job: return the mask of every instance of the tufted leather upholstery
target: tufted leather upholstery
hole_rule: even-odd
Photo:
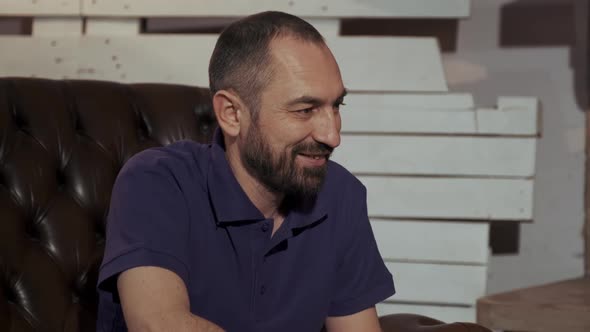
[[[134,154],[148,147],[165,145],[180,139],[190,139],[201,142],[209,141],[215,126],[208,89],[154,83],[126,85],[109,82],[85,81],[62,81],[16,78],[0,78],[0,331],[10,332],[33,331],[95,331],[97,297],[95,291],[97,274],[104,246],[105,222],[113,182],[122,165]],[[396,331],[400,325],[411,327],[410,331],[421,331],[422,322],[413,314],[398,319],[392,316],[381,321],[393,325],[385,331]],[[467,329],[435,329],[430,325],[426,331],[480,331]]]
[[[122,164],[141,149],[168,144],[180,139],[191,139],[202,142],[209,141],[215,124],[210,107],[209,91],[205,89],[156,84],[121,85],[113,83],[84,81],[57,81],[34,79],[0,79],[0,331],[94,331],[96,304],[95,284],[104,246],[105,220],[113,182]]]

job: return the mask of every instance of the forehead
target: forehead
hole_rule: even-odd
[[[263,95],[270,98],[275,97],[281,97],[281,99],[288,99],[303,96],[312,96],[324,99],[337,98],[344,89],[339,68],[331,52],[326,45],[304,41],[291,37],[281,37],[272,41],[269,46],[272,64],[272,78]]]

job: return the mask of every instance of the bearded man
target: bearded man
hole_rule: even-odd
[[[211,145],[183,141],[139,153],[126,163],[115,183],[108,219],[106,250],[99,277],[99,304],[98,331],[297,331],[318,331],[324,326],[329,331],[380,331],[375,304],[394,294],[393,281],[380,256],[368,221],[365,187],[344,168],[328,159],[340,142],[340,107],[346,94],[337,63],[321,35],[308,23],[294,16],[278,12],[263,12],[235,22],[222,32],[211,58],[209,72],[213,106],[219,127]]]

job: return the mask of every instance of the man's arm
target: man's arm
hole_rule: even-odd
[[[224,332],[219,326],[207,320],[194,315],[190,311],[189,297],[184,283],[180,277],[173,272],[159,267],[137,267],[122,272],[118,278],[117,285],[124,315],[128,330],[134,332],[168,331],[215,332]]]
[[[359,331],[370,332],[379,332],[381,331],[375,307],[372,307],[351,315],[334,317],[328,317],[326,320],[326,328],[328,332],[355,332]]]

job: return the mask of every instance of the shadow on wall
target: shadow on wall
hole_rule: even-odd
[[[455,52],[457,47],[458,25],[458,20],[454,19],[380,19],[342,19],[340,27],[340,34],[344,36],[398,36],[402,37],[406,36],[419,37],[436,37],[442,52]]]
[[[590,54],[588,50],[589,27],[588,22],[590,15],[588,0],[520,0],[504,5],[501,10],[500,39],[499,43],[501,47],[536,47],[569,46],[571,50],[570,66],[575,74],[575,91],[576,101],[580,109],[587,110],[589,105],[589,83],[590,76],[588,63]]]
[[[0,35],[30,35],[32,32],[32,18],[28,17],[0,17]]]

